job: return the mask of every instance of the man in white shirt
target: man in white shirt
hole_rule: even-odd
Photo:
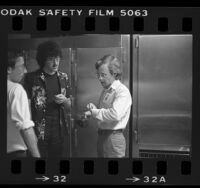
[[[101,94],[98,107],[97,107],[92,103],[88,103],[87,107],[89,111],[85,111],[85,116],[88,117],[92,116],[94,118],[98,120],[98,132],[97,151],[98,157],[103,157],[120,158],[125,157],[126,142],[123,133],[129,119],[132,101],[130,93],[128,89],[125,85],[120,82],[121,74],[121,69],[119,60],[115,57],[110,55],[106,55],[98,61],[96,62],[95,67],[97,71],[97,75],[100,82],[104,89]]]
[[[22,86],[19,82],[21,81],[26,71],[22,54],[15,52],[8,52],[7,77],[7,155],[10,157],[27,157],[27,151],[33,157],[41,157],[37,145],[37,139],[34,132],[33,128],[34,124],[31,119],[28,100],[26,92]]]

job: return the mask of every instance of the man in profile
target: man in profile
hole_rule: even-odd
[[[8,52],[7,77],[7,155],[10,157],[26,157],[30,155],[33,157],[41,157],[37,145],[37,138],[34,131],[33,126],[34,128],[34,123],[31,119],[30,111],[29,107],[28,98],[26,92],[23,87],[19,83],[22,79],[26,70],[24,63],[24,58],[22,54],[17,52]]]
[[[38,138],[38,144],[40,152],[42,157],[66,157],[69,153],[69,143],[67,140],[69,139],[68,124],[66,114],[70,112],[71,105],[70,94],[70,85],[67,74],[62,72],[58,70],[60,62],[62,56],[62,52],[60,46],[56,42],[52,41],[46,41],[38,45],[36,59],[38,64],[40,68],[34,72],[27,73],[24,80],[24,86],[28,94],[28,96],[31,102],[31,108],[33,121],[35,122],[35,128],[36,134]]]
[[[96,62],[95,67],[97,72],[97,76],[103,88],[99,101],[99,105],[97,107],[92,103],[87,104],[88,111],[84,112],[86,117],[92,117],[98,120],[98,132],[97,151],[98,157],[107,158],[111,157],[112,158],[120,158],[125,157],[126,142],[123,133],[129,119],[132,101],[130,93],[127,87],[120,81],[122,74],[119,60],[115,57],[111,55],[107,55],[102,58]]]

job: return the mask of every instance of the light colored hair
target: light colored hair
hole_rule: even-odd
[[[108,64],[108,67],[111,74],[112,75],[114,76],[116,80],[120,80],[122,75],[121,66],[121,65],[118,59],[114,56],[109,54],[110,55],[106,55],[100,59],[95,63],[95,67],[97,71],[99,68],[100,67],[104,64]]]

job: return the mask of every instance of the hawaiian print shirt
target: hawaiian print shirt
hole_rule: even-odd
[[[28,96],[28,97],[31,101],[31,106],[32,118],[35,123],[35,129],[38,140],[43,140],[44,142],[45,134],[45,126],[46,124],[45,115],[47,103],[46,88],[45,75],[43,71],[41,70],[37,70],[37,71],[29,73],[27,73],[24,79],[24,87],[27,92]],[[59,85],[60,93],[66,96],[66,97],[70,97],[71,91],[70,83],[67,74],[59,71],[58,70],[57,75],[59,81]],[[64,127],[68,128],[68,125],[66,116],[66,112],[64,108],[65,107],[61,105],[60,110],[60,124],[61,128]]]

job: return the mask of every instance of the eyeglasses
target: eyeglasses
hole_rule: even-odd
[[[103,77],[102,78],[108,77],[106,76],[108,75],[104,73],[98,74],[100,73],[96,73],[97,78]]]

